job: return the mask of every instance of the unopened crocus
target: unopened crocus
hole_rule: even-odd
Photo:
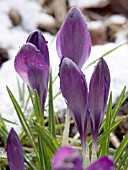
[[[104,156],[99,159],[90,165],[88,166],[90,167],[84,168],[82,166],[81,160],[80,156],[77,151],[72,148],[65,146],[67,147],[63,147],[58,150],[55,154],[52,161],[52,170],[115,170],[114,164],[113,161],[110,156]]]
[[[98,131],[102,121],[104,117],[104,113],[106,108],[108,97],[110,85],[110,74],[109,69],[104,59],[102,58],[101,58],[98,63],[96,67],[95,68],[90,81],[89,90],[89,104],[90,114],[92,126],[93,145],[93,151],[96,151],[97,140],[98,136]]]
[[[49,54],[48,49],[47,42],[44,37],[40,31],[35,31],[31,33],[27,39],[27,41],[25,41],[31,43],[37,47],[37,48],[41,53],[44,57],[49,67]]]
[[[58,54],[60,58],[65,57],[69,58],[76,63],[79,67],[80,68],[82,68],[83,65],[88,58],[90,54],[91,48],[92,42],[91,44],[91,39],[90,34],[86,25],[84,17],[79,9],[75,7],[74,7],[70,9],[64,22],[58,34],[57,38],[56,47]]]
[[[52,170],[83,170],[80,156],[78,152],[72,148],[67,146],[65,146],[61,148],[57,151],[56,152],[52,160]]]
[[[30,36],[29,36],[26,44],[21,47],[17,55],[16,56],[14,64],[15,68],[15,69],[22,79],[30,86],[32,90],[36,89],[40,98],[40,100],[42,107],[42,112],[44,112],[44,106],[46,99],[48,86],[49,74],[49,56],[47,48],[47,44],[42,34],[38,32],[31,33]],[[45,47],[42,47],[43,46]]]
[[[19,139],[14,129],[12,128],[9,133],[7,140],[7,156],[9,167],[10,170],[25,170],[24,163],[24,158],[22,150],[22,147]]]
[[[78,67],[71,59],[67,58],[63,58],[60,65],[60,74],[59,72],[60,78],[60,87],[62,94],[64,97],[66,101],[68,107],[76,125],[78,130],[79,131],[82,144],[83,149],[85,146],[84,147],[86,140],[86,136],[87,118],[87,112],[88,94],[87,85],[85,77],[81,71]]]

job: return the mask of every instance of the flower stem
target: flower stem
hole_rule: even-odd
[[[89,165],[90,165],[90,161],[89,152],[89,146],[87,142],[86,141],[86,145],[83,145],[82,150],[83,164],[84,169],[85,168]]]
[[[92,151],[91,159],[91,163],[92,163],[97,160],[97,143],[93,142]]]
[[[70,115],[69,110],[67,107],[65,118],[66,116],[64,130],[63,135],[62,146],[67,145],[68,145],[69,129],[70,127]]]

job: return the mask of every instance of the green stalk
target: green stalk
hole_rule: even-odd
[[[68,145],[68,142],[69,138],[68,140],[69,135],[70,121],[70,116],[69,109],[67,108],[65,117],[66,117],[65,121],[64,132],[63,133],[62,146],[67,145]]]
[[[84,169],[85,168],[89,166],[90,165],[90,161],[89,150],[89,146],[87,142],[86,141],[86,146],[85,144],[82,148],[82,152],[83,164]]]

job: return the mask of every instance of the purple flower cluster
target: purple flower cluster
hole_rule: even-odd
[[[68,107],[70,111],[80,135],[81,141],[83,147],[85,144],[86,138],[87,124],[90,117],[92,128],[93,144],[96,145],[97,141],[99,127],[103,119],[106,106],[109,92],[110,82],[110,76],[109,69],[104,59],[102,57],[95,68],[91,78],[89,88],[89,93],[85,77],[81,70],[82,67],[89,56],[91,48],[91,38],[89,33],[83,16],[79,9],[74,6],[68,13],[66,20],[62,26],[57,38],[57,50],[58,54],[61,58],[60,71],[59,76],[60,74],[60,85],[61,91],[66,101]]]
[[[95,68],[90,81],[89,88],[87,86],[86,79],[84,75],[81,70],[82,67],[89,57],[91,49],[91,38],[89,33],[83,16],[79,9],[73,6],[69,11],[64,23],[63,24],[57,37],[57,51],[59,56],[61,60],[60,65],[60,69],[59,73],[60,79],[60,85],[61,91],[66,101],[69,110],[73,118],[80,135],[82,146],[84,148],[86,141],[86,134],[88,121],[91,120],[93,142],[93,146],[96,147],[98,135],[98,131],[101,123],[103,119],[108,97],[110,84],[110,75],[108,67],[104,59],[100,59],[96,67]],[[44,114],[44,107],[46,99],[48,87],[49,73],[49,54],[46,40],[43,36],[39,31],[35,31],[29,35],[27,41],[20,49],[15,59],[14,66],[16,71],[25,82],[31,87],[32,91],[37,90],[39,96],[43,114]],[[80,157],[78,153],[73,149],[65,146],[55,153],[55,155],[52,161],[52,170],[83,170]],[[13,128],[11,130],[8,137],[7,144],[7,153],[10,170],[24,170],[24,160],[21,145],[17,135]],[[100,170],[114,170],[114,166],[112,160],[108,156],[104,156],[92,164],[84,170],[93,170],[91,169]]]
[[[96,161],[86,168],[84,169],[82,166],[81,159],[79,153],[75,150],[74,149],[67,146],[63,146],[65,147],[60,148],[55,154],[52,161],[52,170],[115,170],[113,162],[110,156],[104,156],[100,158],[100,159]]]
[[[51,167],[52,165],[52,170],[115,170],[113,161],[112,160],[109,156],[104,156],[95,162],[85,169],[82,167],[81,158],[78,152],[74,149],[67,146],[65,146],[56,151],[56,152],[52,160]],[[12,128],[9,133],[9,135],[7,141],[7,156],[10,170],[25,170],[24,162],[24,158],[22,150],[22,147],[18,137],[14,129]]]

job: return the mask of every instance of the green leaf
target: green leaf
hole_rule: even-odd
[[[115,164],[116,164],[122,155],[123,152],[128,145],[128,134],[126,134],[126,135],[117,149],[114,155],[114,160]]]
[[[25,112],[28,106],[29,101],[30,99],[30,95],[28,95],[24,108],[24,112]]]
[[[122,159],[119,163],[117,170],[120,170],[122,166],[124,166],[126,164],[124,163],[128,161],[126,161],[128,158],[128,152],[126,150],[126,152],[122,157]]]
[[[34,110],[37,120],[37,121],[40,125],[44,126],[44,120],[42,111],[42,107],[40,101],[37,91],[38,90],[34,90]]]
[[[40,165],[40,169],[46,170],[50,168],[49,167],[48,165],[49,165],[47,160],[46,157],[48,158],[47,154],[46,156],[47,152],[45,152],[46,148],[43,146],[45,145],[44,142],[40,136],[38,134],[38,147],[39,153]],[[40,98],[39,97],[36,88],[34,91],[34,110],[36,117],[37,122],[41,125],[39,126],[44,126],[44,120],[42,111],[42,107],[40,102]]]
[[[106,136],[116,129],[119,125],[120,124],[122,123],[125,118],[126,117],[122,118],[116,122],[112,124],[114,125],[110,126],[112,127],[107,129],[98,137],[98,144],[100,145],[102,141],[106,138]]]
[[[0,119],[8,123],[9,123],[13,124],[18,125],[18,124],[14,122],[4,118],[0,116]]]
[[[123,170],[128,170],[128,162],[127,160]]]
[[[61,91],[60,91],[52,98],[54,99],[60,95],[61,93]]]
[[[105,122],[104,125],[104,129],[108,129],[111,128],[111,121],[112,107],[112,93],[111,91],[110,96],[107,109],[106,114]],[[110,139],[110,134],[107,135],[105,140],[103,140],[102,144],[100,146],[99,153],[100,157],[109,153],[109,149]]]
[[[18,103],[12,93],[8,87],[7,86],[7,90],[13,104],[16,111],[18,117],[23,128],[31,143],[33,147],[36,154],[37,158],[39,158],[38,152],[36,146],[34,142],[34,139],[29,126],[25,117]]]
[[[128,92],[125,93],[127,94],[125,94],[121,104],[123,104],[128,98]]]
[[[33,96],[32,92],[29,86],[27,85],[28,90],[31,100],[33,107],[34,108],[35,108]]]
[[[127,43],[128,45],[128,42],[127,42],[125,43],[124,43],[112,49],[101,56],[99,57],[88,65],[86,66],[85,70],[90,66],[94,64],[100,59],[106,56],[112,52],[116,50],[122,46],[126,45]]]
[[[30,155],[29,157],[24,151],[24,157],[25,161],[27,164],[31,169],[32,170],[36,170],[37,169],[34,164],[32,160],[30,159]]]
[[[54,110],[53,103],[53,92],[52,87],[53,89],[52,84],[52,70],[51,68],[50,74],[49,89],[49,120],[48,124],[49,126],[49,130],[53,136],[55,139],[56,137],[55,122]]]
[[[45,162],[45,152],[43,144],[43,141],[41,137],[39,135],[38,138],[38,144],[39,150],[40,164],[40,169],[47,170],[47,165],[46,167],[47,164]]]
[[[22,102],[22,108],[24,105],[24,99],[25,95],[24,97],[25,91],[25,84],[26,83],[22,82],[22,86],[21,88],[20,83],[18,78],[17,76],[17,81],[18,89],[20,100],[21,104]]]
[[[53,154],[54,154],[54,153],[59,147],[57,140],[52,136],[52,135],[45,127],[41,126],[36,122],[32,123],[34,124],[31,123],[32,128],[35,130],[35,131],[44,141]]]
[[[3,120],[0,120],[0,135],[2,138],[4,142],[5,145],[6,143],[6,142],[8,135],[8,131],[6,126]]]
[[[116,104],[112,112],[111,123],[113,123],[115,119],[117,112],[120,107],[122,103],[122,99],[123,100],[126,89],[126,86],[125,86],[121,93],[119,98],[118,99]]]

